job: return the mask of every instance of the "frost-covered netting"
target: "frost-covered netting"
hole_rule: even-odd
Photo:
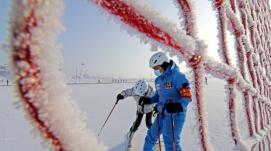
[[[106,147],[97,141],[94,133],[87,129],[86,124],[86,117],[81,111],[76,103],[71,99],[70,90],[66,84],[65,78],[63,74],[60,70],[62,67],[62,61],[59,49],[60,47],[56,40],[58,35],[63,29],[60,19],[63,11],[63,0],[13,0],[10,17],[10,49],[12,50],[11,59],[14,72],[16,76],[17,92],[23,103],[28,116],[34,127],[39,130],[41,135],[58,151],[105,151]]]
[[[257,148],[262,151],[265,150],[271,150],[270,141],[270,103],[271,97],[270,93],[271,87],[270,61],[271,57],[270,37],[271,33],[270,18],[270,10],[269,1],[265,0],[210,0],[213,4],[214,9],[217,13],[217,20],[219,29],[219,50],[223,60],[222,64],[206,56],[205,51],[206,48],[203,41],[198,38],[197,33],[193,2],[190,0],[174,0],[176,5],[180,10],[180,15],[183,19],[184,31],[175,24],[163,17],[156,11],[145,4],[143,0],[138,1],[130,0],[92,0],[92,2],[98,5],[104,10],[114,16],[116,21],[120,21],[130,34],[137,35],[142,41],[151,43],[154,48],[160,47],[172,55],[176,55],[189,64],[194,72],[195,90],[194,100],[196,101],[196,109],[198,132],[201,144],[202,150],[213,150],[212,144],[209,142],[208,127],[208,123],[206,119],[206,109],[202,89],[202,79],[205,72],[211,73],[214,76],[227,81],[226,91],[228,98],[228,115],[231,135],[236,150],[249,150]],[[241,139],[240,132],[237,122],[236,102],[235,95],[237,91],[241,92],[245,99],[245,107],[249,136],[247,139]],[[235,38],[235,49],[238,59],[238,65],[237,69],[233,65],[229,51],[226,33],[227,29],[231,31]]]
[[[219,25],[220,54],[223,58],[223,64],[206,56],[206,47],[203,40],[198,39],[196,25],[195,9],[191,0],[174,0],[183,21],[184,30],[173,23],[145,4],[143,0],[90,0],[95,4],[99,5],[102,9],[114,16],[116,20],[121,22],[123,27],[127,29],[128,33],[136,35],[144,42],[149,42],[153,48],[160,47],[171,55],[176,55],[182,60],[186,61],[194,72],[194,98],[197,118],[198,134],[202,150],[213,150],[208,131],[208,122],[206,116],[206,108],[202,90],[203,76],[206,72],[211,73],[213,76],[227,81],[228,113],[230,132],[234,144],[237,150],[251,150],[257,148],[262,151],[271,149],[270,134],[270,124],[271,76],[270,72],[271,66],[271,34],[270,29],[271,13],[268,0],[211,0],[214,9],[217,13],[217,21]],[[50,141],[57,151],[78,151],[95,150],[102,151],[106,149],[102,144],[98,143],[93,134],[86,129],[86,123],[84,115],[70,97],[70,92],[65,83],[63,73],[59,70],[62,66],[56,37],[62,29],[60,18],[63,6],[63,0],[14,0],[10,22],[10,45],[13,68],[17,77],[17,83],[18,93],[33,124],[41,133],[44,138]],[[245,107],[249,136],[246,140],[241,138],[236,116],[235,95],[237,91],[241,92],[245,99]],[[233,65],[226,40],[226,30],[230,30],[235,36],[235,46],[239,62],[237,70]]]

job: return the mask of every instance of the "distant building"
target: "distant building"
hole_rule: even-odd
[[[8,66],[6,65],[0,65],[0,85],[10,85],[11,83],[11,79],[10,76],[11,78],[11,73]]]
[[[10,78],[10,71],[8,65],[0,65],[0,77],[8,79]]]

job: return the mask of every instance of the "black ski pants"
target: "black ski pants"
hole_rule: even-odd
[[[131,133],[132,132],[138,131],[137,130],[140,125],[144,114],[143,113],[139,113],[138,110],[136,114],[136,119],[133,124],[131,128],[130,129]],[[146,115],[145,120],[147,128],[149,129],[151,127],[152,123],[152,111],[148,113],[146,113]]]

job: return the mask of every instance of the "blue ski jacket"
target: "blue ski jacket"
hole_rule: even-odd
[[[163,135],[163,138],[166,151],[174,151],[174,147],[176,151],[183,151],[180,143],[181,137],[181,133],[185,122],[187,107],[191,99],[187,97],[181,97],[179,92],[180,88],[185,87],[189,87],[189,83],[184,74],[180,72],[176,64],[172,60],[172,65],[167,68],[164,73],[155,79],[156,92],[152,98],[151,96],[151,103],[158,103],[158,109],[159,113],[154,122],[150,129],[148,129],[144,144],[143,151],[154,151],[154,147],[160,135]],[[181,103],[182,107],[183,107],[184,111],[179,113],[166,113],[168,112],[163,113],[163,109],[165,104],[170,102],[169,101],[176,103]]]
[[[184,74],[180,72],[178,67],[177,66],[173,61],[172,64],[172,65],[167,68],[163,73],[162,75],[158,76],[155,80],[155,84],[156,90],[155,94],[151,97],[151,103],[158,103],[158,109],[159,113],[162,113],[162,110],[165,104],[170,100],[177,103],[181,103],[182,106],[184,110],[184,112],[186,112],[188,104],[192,101],[191,100],[190,98],[181,97],[179,91],[179,89],[183,87],[185,85],[189,87],[189,82],[186,78]]]

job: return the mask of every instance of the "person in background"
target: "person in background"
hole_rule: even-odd
[[[154,71],[154,74],[157,76],[155,80],[155,86],[156,90],[154,95],[152,97],[144,96],[139,99],[139,104],[143,105],[157,103],[158,114],[153,124],[150,129],[148,129],[143,149],[145,151],[153,151],[156,143],[161,133],[163,136],[164,145],[166,151],[182,151],[180,143],[182,129],[185,122],[186,114],[188,105],[191,101],[192,97],[191,91],[189,86],[189,82],[184,74],[180,71],[178,67],[173,60],[169,60],[165,53],[161,52],[156,53],[150,58],[149,65]]]
[[[147,128],[150,128],[152,124],[152,119],[154,104],[146,105],[140,105],[138,104],[140,97],[144,96],[145,97],[151,97],[154,93],[153,88],[144,80],[138,80],[133,87],[122,91],[122,92],[117,95],[117,102],[116,102],[117,104],[119,100],[122,100],[128,97],[133,97],[136,102],[137,105],[136,118],[131,127],[128,134],[128,139],[127,150],[130,151],[132,147],[132,141],[134,134],[137,130],[140,125],[143,118],[143,115],[146,114],[145,120]]]

